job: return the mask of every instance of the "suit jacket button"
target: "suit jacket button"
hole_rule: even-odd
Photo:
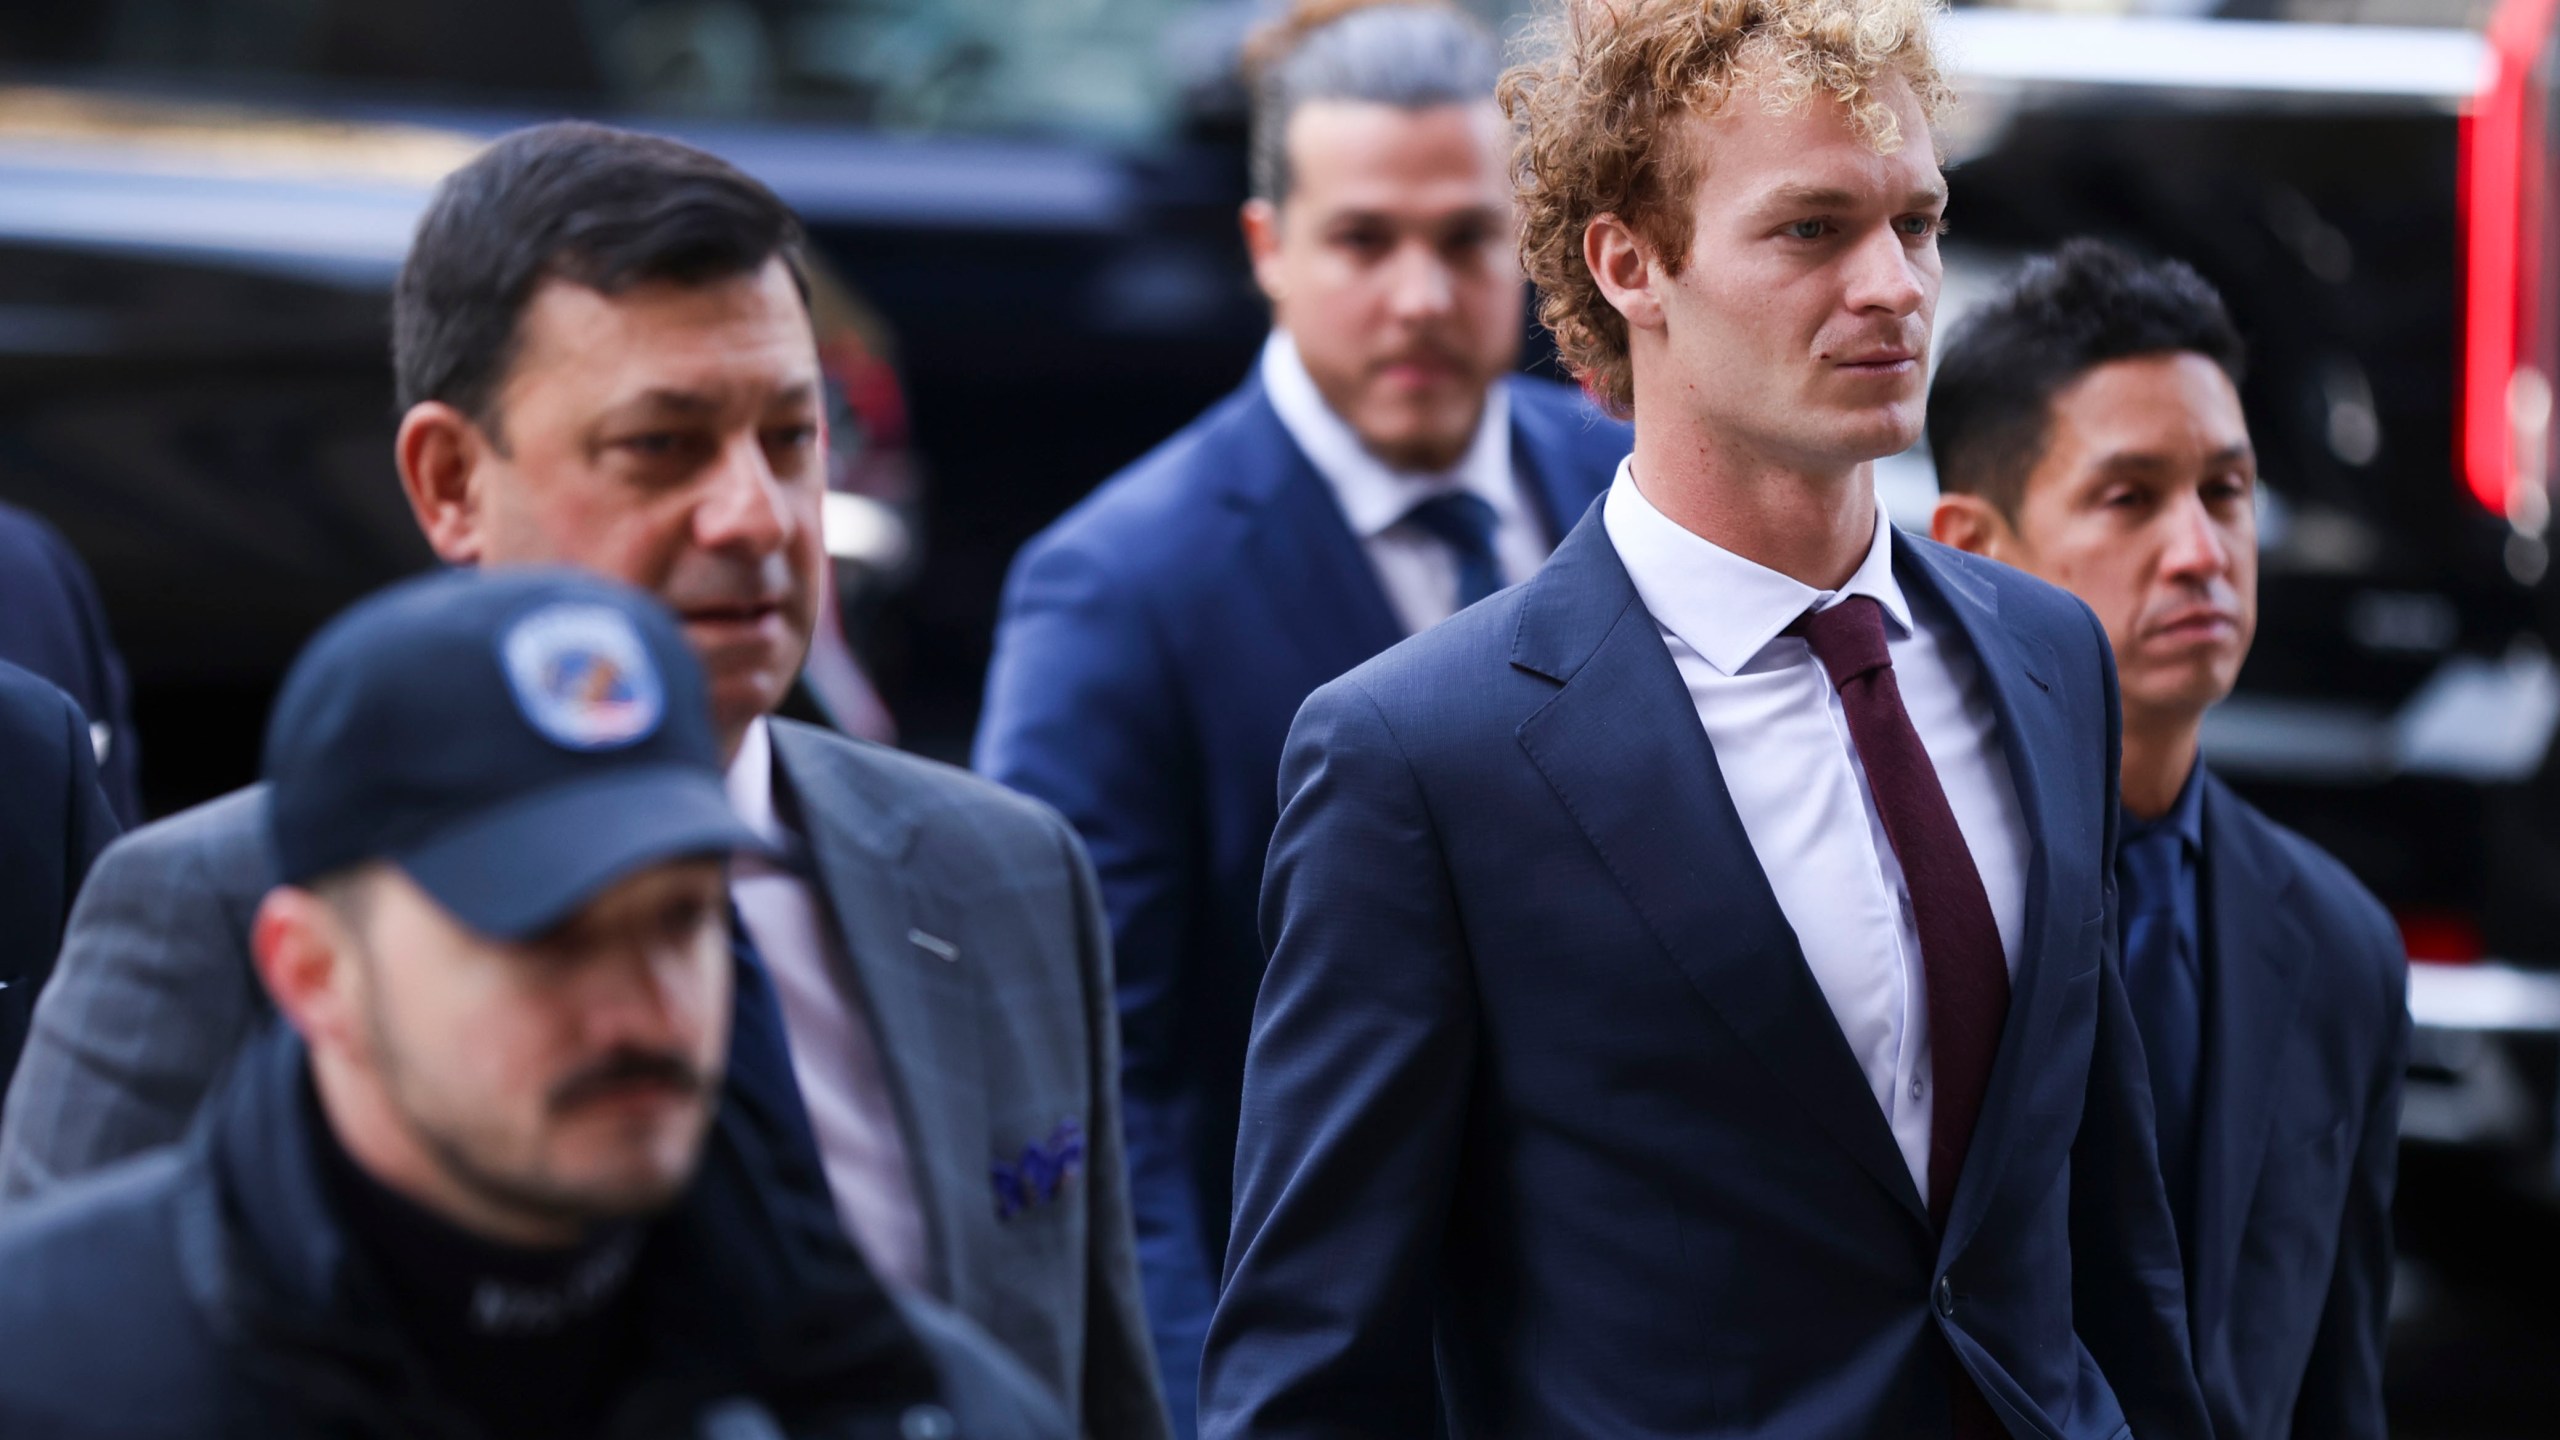
[[[1939,1312],[1943,1317],[1952,1319],[1955,1312],[1955,1299],[1949,1276],[1941,1275],[1938,1281],[1936,1292],[1936,1301]]]

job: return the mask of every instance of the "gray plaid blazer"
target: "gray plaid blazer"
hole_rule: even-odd
[[[1074,834],[1052,811],[958,770],[802,724],[773,721],[778,786],[792,795],[898,1099],[940,1298],[981,1326],[1059,1394],[1086,1434],[1108,1440],[1160,1440],[1168,1429],[1141,1313],[1117,1097],[1118,1048],[1107,930],[1090,867]],[[271,1011],[246,950],[250,920],[272,878],[263,835],[265,790],[254,786],[134,832],[101,855],[77,903],[54,976],[42,994],[0,1129],[0,1197],[22,1197],[179,1138],[225,1066]],[[1061,1127],[1084,1149],[1076,1179],[1053,1183]],[[1052,1170],[1028,1204],[1019,1178],[1036,1156]]]

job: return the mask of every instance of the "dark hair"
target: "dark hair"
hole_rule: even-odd
[[[453,405],[496,436],[495,400],[516,355],[521,315],[542,283],[557,278],[610,295],[653,280],[698,285],[755,273],[780,255],[800,281],[801,226],[770,189],[715,156],[677,142],[578,121],[522,129],[500,138],[441,183],[420,225],[394,290],[392,356],[400,407],[431,400]]]
[[[1255,37],[1245,58],[1252,92],[1248,160],[1252,195],[1276,205],[1284,201],[1292,183],[1286,146],[1286,128],[1299,107],[1311,101],[1350,99],[1414,111],[1449,104],[1492,103],[1500,69],[1499,45],[1481,23],[1446,0],[1299,0],[1287,16]]]
[[[1928,400],[1926,434],[1943,492],[1980,494],[2014,521],[2030,475],[2046,444],[2052,398],[2088,371],[2113,361],[2181,352],[2197,353],[2217,363],[2237,384],[2243,374],[2244,345],[2218,293],[2193,268],[2174,260],[2144,261],[2101,241],[2075,238],[2051,255],[2030,260],[2010,285],[1959,325],[1943,349]]]

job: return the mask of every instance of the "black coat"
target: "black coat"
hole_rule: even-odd
[[[67,695],[37,676],[0,661],[0,1098],[23,1048],[38,992],[51,972],[72,905],[93,859],[120,830],[100,789],[86,718]]]
[[[19,666],[57,685],[76,702],[88,720],[105,727],[100,782],[120,823],[129,826],[141,820],[136,739],[126,667],[109,634],[104,610],[90,573],[66,541],[43,521],[17,508],[0,504],[0,660]]]
[[[351,1257],[321,1173],[301,1039],[278,1023],[249,1048],[182,1144],[116,1166],[0,1218],[0,1434],[12,1440],[469,1440],[479,1430],[439,1395],[417,1351],[387,1319],[368,1270]],[[925,1304],[892,1300],[811,1207],[778,1191],[761,1134],[724,1106],[693,1185],[651,1228],[628,1302],[644,1307],[645,1353],[604,1434],[616,1440],[732,1435],[868,1440],[923,1434],[966,1440],[1049,1440],[1067,1433],[1054,1401],[969,1324]],[[957,1422],[947,1427],[917,1411],[938,1404]]]

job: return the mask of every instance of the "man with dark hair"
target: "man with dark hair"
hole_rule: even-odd
[[[2210,1434],[2188,1355],[2173,1233],[2150,1145],[2135,1028],[2110,956],[2117,708],[2102,635],[2085,607],[2041,581],[1894,531],[1876,500],[1871,463],[1919,439],[1947,189],[1934,147],[1949,97],[1935,61],[1933,0],[1637,0],[1569,7],[1547,56],[1504,80],[1519,139],[1523,252],[1561,355],[1635,427],[1610,489],[1535,577],[1317,689],[1288,733],[1261,917],[1270,948],[1247,1059],[1228,1263],[1202,1366],[1203,1433],[1218,1440],[1394,1435],[1672,1437],[1766,1440],[2193,1440]]]
[[[2243,347],[2219,296],[2191,269],[2079,240],[2033,263],[1952,337],[1932,389],[1927,430],[1944,490],[1932,526],[1939,540],[2019,567],[2069,589],[2097,610],[2113,648],[2122,703],[2122,832],[2117,863],[2125,982],[2144,1041],[2163,1174],[2183,1245],[2192,1345],[2218,1435],[2358,1437],[2385,1433],[2381,1374],[2393,1254],[2390,1215],[2408,1029],[2405,958],[2388,914],[2337,861],[2251,807],[2199,763],[2203,713],[2230,692],[2255,630],[2257,470],[2238,390]]]
[[[781,1192],[768,1116],[720,1100],[733,977],[723,862],[768,846],[729,805],[704,678],[673,618],[644,594],[571,571],[436,574],[367,600],[322,632],[289,675],[269,729],[265,829],[277,884],[258,901],[252,941],[257,976],[280,1013],[231,1068],[182,1150],[131,1159],[10,1213],[0,1232],[0,1433],[23,1440],[289,1440],[301,1437],[963,1436],[1036,1440],[1069,1434],[1052,1398],[971,1326],[884,1290],[824,1216]]]
[[[89,868],[120,829],[100,786],[88,719],[70,697],[42,677],[0,661],[0,1097],[6,1097],[8,1074],[24,1045],[39,990],[50,971],[74,902]]]
[[[772,716],[806,655],[822,596],[823,403],[811,321],[793,266],[800,228],[767,188],[699,150],[593,125],[559,123],[503,137],[440,187],[395,290],[394,361],[405,409],[394,454],[407,497],[436,554],[453,565],[569,564],[641,585],[674,609],[705,671],[732,795],[744,817],[794,863],[743,860],[733,878],[741,951],[737,1051],[741,1081],[785,1122],[785,1156],[890,1284],[935,1293],[989,1328],[1097,1435],[1149,1437],[1164,1427],[1139,1303],[1120,1147],[1108,941],[1080,845],[1056,815],[963,773]],[[174,1138],[265,1007],[244,951],[251,910],[272,879],[256,839],[266,797],[253,789],[148,828],[104,856],[79,906],[0,1136],[0,1186],[20,1195]]]
[[[1161,1370],[1184,1423],[1225,1246],[1244,1048],[1263,961],[1253,913],[1272,827],[1281,740],[1297,707],[1317,685],[1504,585],[1526,579],[1599,492],[1626,436],[1568,388],[1516,376],[1522,306],[1491,36],[1452,5],[1308,0],[1255,45],[1251,197],[1241,223],[1275,325],[1254,372],[1237,392],[1100,489],[1023,550],[1010,576],[976,751],[978,769],[1064,810],[1095,855],[1112,920],[1125,1051],[1124,1092],[1139,1242]]]

